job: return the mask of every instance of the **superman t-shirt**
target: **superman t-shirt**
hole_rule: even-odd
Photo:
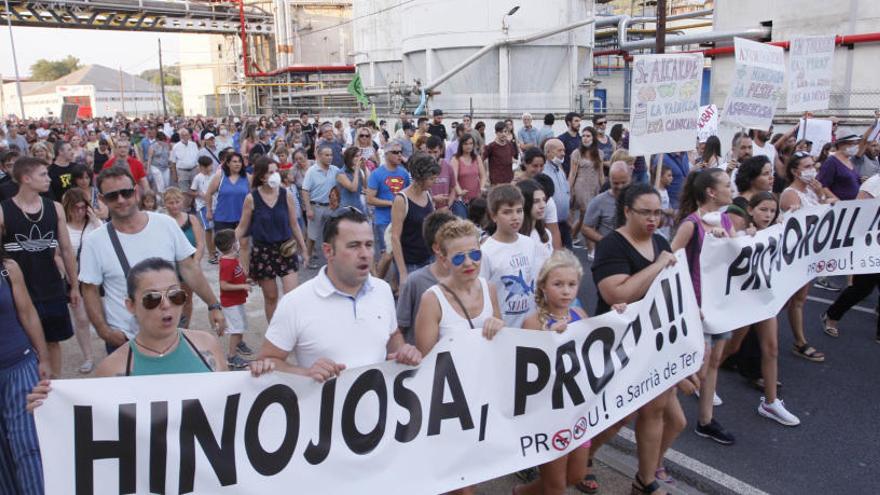
[[[368,189],[372,189],[376,191],[376,198],[391,201],[393,200],[395,194],[401,191],[410,184],[411,180],[409,173],[404,167],[398,166],[392,171],[384,165],[371,172],[368,181]],[[375,207],[375,216],[374,220],[377,225],[387,225],[391,223],[391,206]]]
[[[502,318],[508,327],[521,328],[526,317],[535,310],[534,290],[536,277],[540,268],[536,262],[547,257],[540,252],[542,248],[529,237],[518,233],[518,239],[511,243],[500,242],[493,238],[487,239],[482,245],[481,276],[495,285]]]

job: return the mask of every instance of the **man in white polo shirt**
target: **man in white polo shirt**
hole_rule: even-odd
[[[409,365],[419,365],[422,355],[415,347],[406,343],[397,328],[395,304],[390,287],[385,281],[370,275],[373,253],[373,235],[367,217],[356,208],[346,207],[334,211],[324,226],[322,250],[328,262],[314,278],[285,295],[280,302],[267,330],[259,359],[271,359],[279,370],[309,376],[320,382],[333,378],[345,369],[375,364],[390,359]],[[286,362],[291,352],[295,355],[296,366]]]
[[[191,182],[196,172],[197,162],[199,154],[199,149],[195,142],[192,142],[190,132],[185,127],[179,130],[180,141],[173,146],[169,158],[170,166],[171,184],[177,186],[183,191],[189,191],[191,186]]]

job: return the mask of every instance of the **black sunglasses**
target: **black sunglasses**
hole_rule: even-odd
[[[369,138],[372,137],[368,134],[363,134],[358,136],[360,138]]]
[[[167,297],[169,301],[176,306],[182,306],[187,300],[187,295],[185,291],[181,289],[169,289],[164,292],[155,291],[145,293],[142,298],[142,303],[145,309],[150,310],[157,308],[161,303],[163,298]]]
[[[399,155],[397,154],[402,154],[402,151],[400,150],[390,150],[386,152],[390,154],[392,154]]]
[[[329,218],[333,219],[338,218],[347,213],[352,212],[361,215],[365,214],[359,209],[353,206],[344,206],[336,209],[330,213]]]
[[[128,199],[132,198],[135,193],[135,188],[128,188],[126,189],[122,189],[102,194],[103,198],[109,202],[113,202],[117,200],[121,195],[124,199]]]

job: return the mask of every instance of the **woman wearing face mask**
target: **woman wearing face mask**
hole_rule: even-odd
[[[782,193],[780,201],[782,212],[792,212],[798,209],[812,207],[821,204],[832,204],[837,201],[836,197],[826,189],[816,180],[817,174],[813,158],[808,152],[795,152],[786,165],[786,176],[790,185]],[[816,351],[805,339],[803,319],[803,308],[807,297],[810,284],[808,283],[792,296],[787,304],[788,318],[795,341],[792,351],[795,355],[814,362],[824,362],[825,358],[823,353]]]
[[[860,177],[858,171],[852,161],[858,152],[858,143],[861,137],[851,134],[840,138],[836,142],[836,151],[829,155],[827,159],[823,162],[816,179],[840,200],[854,200],[858,194],[860,183]]]
[[[602,158],[601,158],[595,129],[591,127],[585,127],[582,133],[581,145],[571,153],[570,161],[571,165],[568,180],[573,197],[572,210],[579,210],[579,219],[575,224],[573,232],[577,233],[581,231],[587,207],[592,198],[599,194],[601,186],[605,181],[605,177]]]
[[[305,245],[298,221],[293,196],[287,193],[281,186],[281,178],[277,168],[277,164],[267,157],[262,157],[254,163],[253,189],[245,199],[239,224],[236,230],[236,236],[239,240],[251,236],[252,244],[250,251],[245,247],[240,250],[241,265],[250,277],[259,283],[264,297],[264,308],[267,320],[271,320],[279,298],[276,276],[281,278],[283,293],[287,293],[297,286],[298,259],[295,253],[288,256],[282,255],[282,245],[294,237],[301,252],[305,252]]]
[[[228,127],[224,124],[220,125],[218,130],[218,134],[215,138],[216,149],[221,151],[230,148],[234,148],[234,141],[232,136],[229,132]]]

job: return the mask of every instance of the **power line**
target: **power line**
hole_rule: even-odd
[[[355,21],[389,11],[394,9],[416,1],[417,0],[405,0],[397,4],[369,13],[358,16],[334,25],[328,26],[311,31],[306,32],[298,36],[299,38],[338,28],[350,24]],[[297,37],[289,37],[284,41],[292,41]]]

